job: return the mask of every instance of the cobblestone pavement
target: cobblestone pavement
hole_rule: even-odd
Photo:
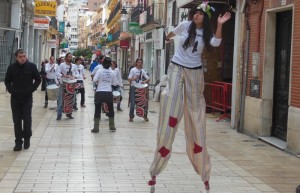
[[[43,108],[44,92],[38,91],[34,93],[33,116],[33,130],[32,143],[30,149],[17,152],[13,152],[14,140],[13,127],[10,106],[10,96],[5,91],[2,82],[0,96],[0,193],[24,192],[47,193],[70,192],[74,193],[85,192],[129,193],[136,192],[141,193],[150,191],[147,182],[149,178],[148,170],[153,158],[156,141],[156,126],[158,118],[158,111],[159,103],[150,101],[149,114],[149,123],[138,117],[132,123],[128,121],[128,109],[127,104],[128,94],[127,90],[122,104],[123,112],[117,111],[115,116],[117,131],[113,133],[108,131],[108,119],[103,115],[100,125],[100,132],[96,134],[91,133],[94,109],[93,102],[93,93],[90,82],[86,80],[86,108],[81,108],[73,114],[76,119],[70,120],[65,117],[56,122],[55,101],[50,101],[48,110]],[[208,115],[207,122],[207,143],[212,162],[211,193],[295,193],[296,186],[300,184],[300,159],[243,134],[231,129],[228,121],[215,122],[215,117]],[[156,193],[205,193],[204,187],[199,176],[195,174],[185,152],[185,139],[183,129],[183,123],[181,123],[174,145],[171,160],[163,173],[157,177]]]

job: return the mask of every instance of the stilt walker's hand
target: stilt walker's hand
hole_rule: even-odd
[[[221,14],[219,15],[218,20],[218,24],[223,24],[228,21],[231,17],[231,16],[230,12],[226,12],[222,17]]]

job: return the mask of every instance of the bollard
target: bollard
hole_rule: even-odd
[[[300,184],[296,189],[296,193],[300,193]]]

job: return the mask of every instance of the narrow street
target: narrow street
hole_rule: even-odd
[[[56,121],[56,101],[50,101],[48,109],[44,109],[44,93],[39,90],[34,94],[33,115],[33,133],[31,147],[27,150],[13,152],[14,142],[14,136],[9,94],[5,92],[3,83],[1,84],[0,97],[0,193],[29,192],[41,193],[58,192],[86,193],[99,192],[113,193],[150,192],[147,182],[150,178],[148,170],[152,161],[156,143],[156,127],[159,114],[159,103],[150,101],[149,108],[149,122],[145,122],[142,118],[136,117],[133,122],[128,122],[128,90],[125,90],[125,96],[122,104],[123,112],[115,111],[115,118],[117,131],[112,133],[108,130],[108,118],[103,114],[100,124],[100,132],[96,134],[90,132],[93,126],[93,117],[94,111],[92,86],[90,80],[86,80],[86,108],[81,108],[73,113],[74,119],[70,120],[64,116],[60,121]],[[212,162],[211,193],[295,193],[296,188],[300,183],[300,159],[267,144],[231,129],[229,121],[216,122],[216,117],[208,113],[207,118],[207,143]],[[183,123],[181,123],[173,148],[173,154],[165,171],[157,177],[156,193],[206,193],[200,177],[195,173],[185,152],[185,138],[183,130]]]

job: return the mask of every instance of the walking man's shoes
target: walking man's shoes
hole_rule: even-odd
[[[61,120],[61,116],[59,116],[55,119],[57,120]]]
[[[16,144],[14,148],[12,149],[15,151],[21,151],[22,149],[22,144]]]
[[[30,146],[30,139],[24,139],[24,149],[28,149]]]
[[[68,117],[70,119],[74,119],[71,114],[67,114],[66,117]]]
[[[112,127],[108,129],[112,132],[115,132],[116,130],[116,128],[114,127]]]
[[[44,108],[47,108],[48,104],[45,103],[44,106]]]
[[[78,110],[77,106],[74,106],[73,108],[74,110]]]

